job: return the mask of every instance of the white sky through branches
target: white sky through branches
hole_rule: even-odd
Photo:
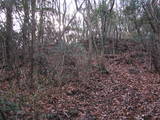
[[[19,27],[22,25],[23,21],[22,17],[23,19],[21,12],[20,14],[20,11],[18,15],[15,11],[13,14],[13,28],[14,30],[18,31],[22,28]],[[75,1],[73,0],[66,0],[67,8],[67,13],[70,17],[74,16],[72,15],[75,14],[77,10],[76,11]],[[5,10],[4,10],[0,12],[0,24],[3,24],[6,20],[5,14]],[[115,0],[116,2],[114,6],[114,8],[118,7],[120,3],[120,0]],[[60,0],[61,4],[61,10],[63,13],[63,4],[64,0]],[[82,15],[79,13],[77,13],[76,17],[80,19],[82,19]],[[36,19],[39,19],[39,15],[38,12],[36,15]],[[58,26],[59,22],[58,24],[58,21],[55,21],[55,25]],[[79,3],[80,5],[82,1],[83,3],[83,0],[78,0],[81,2]],[[101,0],[96,0],[97,2],[97,3]],[[110,0],[107,0],[107,4],[108,2]],[[91,1],[92,3],[92,0]]]

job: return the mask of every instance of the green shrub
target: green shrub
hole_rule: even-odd
[[[16,113],[20,110],[18,105],[16,103],[5,100],[7,99],[0,98],[0,120],[2,120],[9,119],[7,118],[12,116],[8,116],[8,114],[11,115],[11,113]]]

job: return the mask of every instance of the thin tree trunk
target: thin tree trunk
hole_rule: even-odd
[[[91,58],[92,60],[93,48],[92,35],[92,28],[91,17],[90,13],[91,7],[90,3],[89,5],[90,1],[88,0],[86,1],[87,11],[87,17],[88,15],[87,20],[88,24],[88,28],[89,32],[88,30],[89,34],[88,36],[89,48],[89,58],[88,62],[90,65]]]
[[[42,48],[41,47],[41,44],[43,44],[43,40],[44,28],[44,11],[43,7],[44,3],[44,0],[42,0],[41,7],[40,16],[39,25],[38,38],[37,36],[38,40],[38,49]]]
[[[13,21],[12,14],[13,10],[12,9],[13,5],[13,1],[12,0],[8,0],[6,3],[6,38],[5,42],[6,50],[6,61],[5,59],[7,67],[8,68],[12,68],[11,57],[11,45],[12,39],[13,25]]]
[[[29,34],[28,30],[29,22],[29,4],[28,0],[23,0],[23,4],[24,14],[24,20],[22,30],[23,44],[23,55],[26,56],[27,52],[28,54],[29,39]],[[24,58],[25,60],[25,56]]]
[[[33,88],[35,84],[35,80],[33,79],[34,65],[34,57],[33,59],[34,51],[34,42],[36,39],[35,30],[36,32],[36,27],[35,23],[36,25],[35,16],[36,4],[36,0],[32,0],[31,2],[32,14],[32,21],[31,19],[32,24],[32,28],[31,33],[32,31],[31,36],[31,41],[30,56],[30,82],[29,80],[30,83],[29,84],[31,88]]]

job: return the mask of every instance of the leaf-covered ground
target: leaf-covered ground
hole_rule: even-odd
[[[66,84],[62,87],[55,87],[49,86],[43,89],[35,90],[28,90],[10,89],[7,81],[0,84],[0,95],[8,99],[17,103],[21,103],[21,109],[17,114],[16,112],[17,119],[28,120],[35,118],[39,120],[160,120],[160,75],[150,71],[148,63],[148,57],[145,53],[141,53],[134,51],[136,52],[127,52],[122,54],[116,55],[106,55],[105,58],[104,63],[106,67],[110,74],[102,74],[99,72],[91,71],[89,79],[87,78],[81,82],[73,82]],[[5,113],[5,115],[10,115],[12,114]]]

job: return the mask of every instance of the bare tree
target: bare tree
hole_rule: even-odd
[[[25,59],[27,57],[25,57],[28,53],[29,48],[28,50],[29,44],[29,2],[30,1],[26,0],[21,1],[23,2],[24,17],[24,19],[22,29],[23,44],[23,53]]]
[[[5,44],[6,48],[6,63],[9,68],[13,67],[10,65],[12,65],[11,60],[11,50],[12,52],[11,48],[12,50],[11,45],[12,39],[13,25],[13,20],[12,16],[13,8],[13,0],[8,0],[5,2],[6,10],[6,34],[7,32]]]
[[[146,11],[149,22],[150,25],[152,29],[154,34],[154,39],[153,37],[151,44],[152,42],[151,55],[151,61],[155,69],[159,74],[160,72],[160,61],[159,63],[160,56],[160,52],[159,54],[160,50],[160,21],[159,23],[160,19],[160,13],[157,12],[160,10],[158,6],[158,2],[160,1],[156,0],[150,0],[152,1],[148,1],[145,5],[143,1],[142,5],[143,3],[143,9]]]
[[[29,83],[30,81],[29,85],[31,88],[34,87],[35,81],[33,78],[34,66],[34,57],[33,59],[34,51],[34,43],[36,40],[36,32],[35,34],[36,30],[36,22],[35,18],[36,6],[36,0],[32,0],[31,2],[32,16],[31,22],[32,24],[31,34],[31,38],[30,53],[30,79]]]
[[[40,3],[40,9],[39,7],[40,11],[40,15],[39,24],[38,29],[39,27],[38,32],[38,38],[37,36],[38,42],[38,48],[42,47],[41,46],[42,43],[43,45],[43,41],[44,37],[43,39],[44,33],[44,14],[45,10],[44,12],[45,3],[44,0],[42,0]]]

